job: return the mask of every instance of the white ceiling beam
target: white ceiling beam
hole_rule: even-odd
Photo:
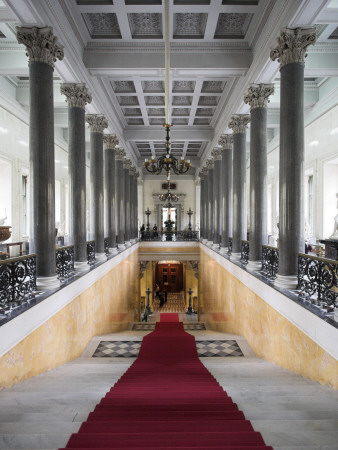
[[[214,130],[208,127],[204,128],[200,127],[182,127],[178,128],[173,126],[171,130],[171,140],[194,141],[209,141],[213,139],[214,135]],[[159,140],[164,140],[165,134],[163,129],[142,126],[140,127],[132,127],[124,129],[124,139],[127,141],[146,141],[144,142]]]

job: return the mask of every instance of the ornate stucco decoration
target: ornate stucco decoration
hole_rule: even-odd
[[[257,108],[266,108],[269,101],[269,96],[274,93],[274,84],[250,84],[247,94],[244,97],[244,102],[250,105],[250,110]]]
[[[44,62],[54,68],[54,63],[57,59],[62,60],[64,56],[63,46],[58,42],[58,38],[54,36],[52,27],[44,27],[40,28],[36,27],[17,27],[17,41],[25,45],[27,51],[26,54],[29,58],[29,62]]]
[[[189,261],[190,266],[194,273],[194,275],[198,280],[198,273],[199,265],[199,261]]]
[[[233,135],[231,134],[222,134],[219,139],[218,143],[221,147],[222,145],[222,150],[225,150],[232,149],[233,143]]]
[[[90,127],[90,131],[94,133],[103,133],[104,129],[108,127],[108,123],[104,115],[94,114],[88,114],[90,115],[86,115],[86,121],[89,125]]]
[[[78,107],[84,109],[86,104],[92,102],[92,96],[85,84],[86,83],[63,83],[60,88],[61,94],[64,94],[69,107]]]
[[[270,57],[273,61],[277,60],[280,64],[280,68],[289,63],[298,63],[305,64],[306,50],[309,45],[314,45],[317,39],[317,32],[315,27],[312,28],[297,28],[293,29],[287,28],[283,28],[280,35],[277,39],[277,43],[275,47],[271,48]]]
[[[221,149],[217,147],[212,150],[211,154],[214,159],[214,161],[220,161],[222,160],[222,156]]]
[[[140,261],[140,279],[141,279],[144,277],[144,273],[147,269],[149,265],[149,261]]]
[[[206,162],[206,163],[208,170],[209,171],[213,169],[214,169],[214,159],[212,158],[208,158]]]
[[[237,115],[233,115],[229,124],[229,128],[233,129],[233,134],[240,133],[245,133],[246,131],[247,126],[250,121],[250,115],[243,114],[239,114]]]
[[[115,147],[119,144],[119,140],[117,138],[116,134],[106,134],[103,136],[103,140],[105,149],[110,149],[115,150]]]
[[[121,161],[123,162],[126,155],[126,153],[124,149],[120,148],[118,148],[117,150],[116,148],[115,161]]]

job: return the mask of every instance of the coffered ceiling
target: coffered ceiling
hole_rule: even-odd
[[[319,37],[315,48],[310,48],[306,66],[306,81],[305,106],[309,109],[318,103],[322,86],[338,78],[338,0],[170,0],[170,13],[171,71],[170,76],[171,133],[173,153],[178,157],[183,156],[191,160],[194,167],[198,167],[206,158],[222,133],[226,132],[231,114],[247,112],[249,107],[243,103],[243,96],[250,82],[275,82],[276,92],[269,105],[268,136],[272,140],[279,132],[279,80],[278,63],[270,61],[269,53],[282,27],[318,25]],[[15,25],[52,25],[55,34],[65,47],[65,59],[55,65],[55,123],[67,140],[67,106],[59,91],[61,81],[72,82],[86,82],[93,95],[93,103],[87,107],[89,113],[104,113],[109,123],[109,132],[115,132],[131,158],[139,167],[144,158],[161,154],[164,149],[164,0],[0,0],[0,73],[15,89],[15,97],[25,108],[29,107],[27,58],[23,47],[15,42]]]

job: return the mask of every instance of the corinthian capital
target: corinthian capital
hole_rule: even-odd
[[[89,92],[87,87],[86,87],[85,83],[63,83],[60,89],[62,94],[64,94],[69,107],[79,107],[85,110],[85,106],[87,103],[91,103],[92,99],[91,93]]]
[[[250,110],[257,108],[266,108],[269,101],[269,96],[274,93],[274,84],[250,84],[247,94],[244,97],[244,102],[250,105]]]
[[[205,174],[203,172],[203,168],[198,174],[199,177],[202,182],[204,180],[204,176]]]
[[[231,134],[224,134],[220,136],[220,140],[219,138],[218,144],[222,146],[222,150],[231,149],[232,149],[233,141],[233,135]]]
[[[45,27],[41,28],[35,27],[17,27],[17,42],[26,46],[26,54],[29,58],[29,62],[45,62],[53,68],[57,59],[62,60],[64,56],[63,47],[57,40],[57,36],[54,36],[52,27]]]
[[[86,121],[89,125],[90,127],[90,131],[94,133],[103,133],[103,130],[108,127],[108,123],[104,115],[94,114],[88,114],[90,115],[86,115]]]
[[[297,28],[293,29],[287,28],[283,28],[280,35],[277,39],[277,43],[272,49],[271,47],[270,57],[273,61],[277,59],[280,64],[280,68],[289,63],[305,63],[305,58],[307,55],[306,50],[309,45],[314,45],[317,39],[317,33],[316,28]]]
[[[204,175],[205,176],[209,175],[208,174],[208,167],[206,166],[202,168],[202,172]]]
[[[132,165],[131,166],[129,169],[129,175],[131,176],[135,176],[136,172],[136,167]]]
[[[136,171],[135,170],[134,178],[137,180],[140,176],[140,174]]]
[[[214,159],[212,158],[208,158],[206,162],[206,165],[209,172],[211,170],[214,169]]]
[[[250,121],[250,115],[242,114],[238,114],[240,115],[233,115],[229,124],[229,128],[233,129],[233,134],[240,133],[245,133],[246,131],[247,126]]]
[[[103,138],[104,146],[105,149],[115,149],[115,148],[119,143],[116,134],[104,134]]]
[[[132,166],[132,162],[129,158],[125,158],[123,162],[123,169],[128,169],[129,171]]]
[[[212,150],[211,154],[214,159],[214,161],[220,161],[222,160],[222,156],[221,149],[217,147],[216,147]]]
[[[119,149],[116,149],[115,160],[118,161],[122,161],[123,163],[126,154],[125,150],[121,148],[117,148]]]

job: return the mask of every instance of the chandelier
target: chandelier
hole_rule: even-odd
[[[183,174],[187,172],[191,165],[190,160],[185,160],[183,156],[179,159],[173,156],[171,152],[170,129],[170,113],[169,90],[170,66],[170,39],[169,32],[170,34],[169,19],[169,4],[170,0],[165,0],[165,44],[165,108],[166,122],[164,125],[166,132],[165,145],[166,149],[165,154],[156,159],[153,156],[150,160],[146,159],[143,164],[147,171],[153,174],[160,174],[163,169],[169,174],[172,169],[175,174]]]
[[[171,193],[169,187],[167,191],[165,194],[160,194],[158,197],[160,201],[167,201],[169,205],[172,202],[176,202],[179,200],[179,196],[177,194],[173,194]]]

